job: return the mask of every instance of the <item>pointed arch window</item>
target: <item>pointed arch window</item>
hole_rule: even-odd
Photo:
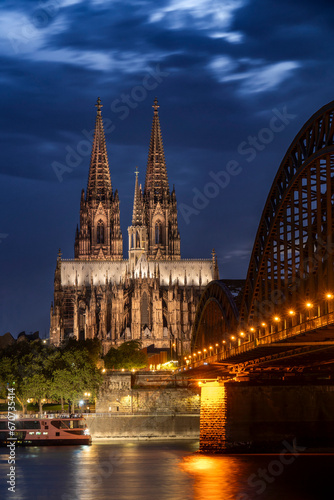
[[[97,226],[97,244],[104,244],[104,225],[102,220],[99,220]]]
[[[155,244],[162,244],[162,225],[160,221],[157,221],[155,225]]]

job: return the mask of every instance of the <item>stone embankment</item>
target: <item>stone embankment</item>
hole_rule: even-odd
[[[85,415],[93,440],[104,439],[199,439],[200,412],[200,391],[198,387],[189,385],[188,381],[178,379],[170,372],[140,372],[133,374],[126,372],[110,372],[106,374],[96,402],[96,413]]]

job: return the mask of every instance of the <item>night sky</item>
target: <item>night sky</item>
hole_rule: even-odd
[[[0,334],[10,331],[15,336],[21,331],[40,331],[41,336],[48,335],[50,305],[53,298],[53,277],[59,246],[65,258],[73,258],[75,229],[79,219],[80,192],[87,184],[92,133],[95,121],[97,97],[101,97],[112,183],[119,192],[125,258],[127,254],[127,228],[131,222],[135,166],[139,167],[139,182],[144,183],[154,101],[157,96],[170,186],[175,185],[178,204],[182,258],[210,258],[212,248],[216,248],[221,278],[245,278],[258,223],[273,179],[286,150],[306,120],[322,106],[334,99],[333,81],[334,4],[328,0],[230,0],[109,0],[1,1],[0,32],[1,69],[0,78],[1,119]]]

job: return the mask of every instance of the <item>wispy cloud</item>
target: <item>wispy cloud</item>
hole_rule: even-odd
[[[269,91],[275,89],[285,80],[291,76],[293,70],[297,69],[302,65],[297,61],[283,61],[269,64],[262,61],[246,59],[235,60],[228,56],[217,56],[209,63],[209,67],[217,80],[222,83],[235,82],[241,81],[239,90],[245,94]]]

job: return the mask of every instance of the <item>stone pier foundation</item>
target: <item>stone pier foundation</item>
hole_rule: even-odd
[[[316,383],[270,382],[228,382],[222,383],[214,382],[202,383],[201,390],[200,435],[200,451],[218,453],[237,451],[281,451],[284,442],[295,443],[308,451],[334,449],[334,384],[329,381]]]

